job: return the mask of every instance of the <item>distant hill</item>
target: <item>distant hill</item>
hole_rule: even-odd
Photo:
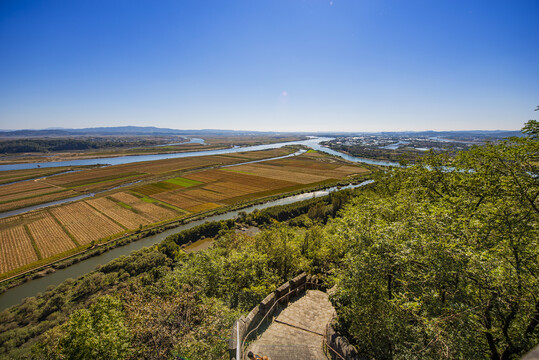
[[[120,127],[103,127],[76,129],[58,129],[26,130],[0,131],[0,137],[58,137],[81,136],[91,136],[152,135],[157,136],[176,135],[195,136],[193,135],[220,136],[268,135],[285,134],[285,132],[269,132],[211,129],[189,130],[182,130],[166,128],[130,126],[122,126]],[[433,131],[411,132],[374,132],[370,133],[364,132],[291,132],[286,134],[329,136],[350,136],[370,134],[374,135],[399,136],[416,136],[441,137],[449,139],[453,138],[486,139],[491,138],[496,139],[513,136],[519,136],[523,135],[519,131],[501,130],[474,130],[472,131]]]
[[[232,136],[251,135],[268,135],[283,134],[283,132],[270,132],[248,131],[213,129],[187,130],[182,130],[166,128],[130,126],[122,126],[120,127],[100,127],[92,128],[72,129],[62,128],[64,129],[20,130],[7,131],[9,130],[0,131],[0,137],[54,137],[77,136],[98,136],[114,135],[118,136],[123,135],[152,135],[156,136],[161,135],[187,135],[191,136],[196,135]]]
[[[93,135],[181,135],[187,133],[184,131],[164,128],[150,127],[124,126],[122,127],[102,127],[94,128],[72,129],[54,129],[30,130],[0,131],[0,137],[31,137],[54,136],[70,136]]]

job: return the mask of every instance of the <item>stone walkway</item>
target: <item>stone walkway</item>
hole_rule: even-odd
[[[317,290],[308,290],[305,295],[290,304],[275,318],[273,322],[256,341],[251,344],[247,350],[262,356],[268,356],[270,360],[292,360],[296,359],[307,360],[327,360],[322,347],[326,326],[336,312],[328,299],[328,295],[324,292]]]

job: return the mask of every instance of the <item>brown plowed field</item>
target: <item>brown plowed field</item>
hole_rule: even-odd
[[[233,168],[238,170],[256,174],[258,176],[265,178],[304,184],[320,182],[332,178],[324,175],[307,174],[292,170],[288,170],[288,168],[269,165],[257,164],[248,164],[246,165],[241,165]],[[319,174],[324,174],[325,172],[316,171]]]
[[[221,182],[223,183],[218,183],[206,185],[204,188],[208,190],[215,191],[220,193],[225,194],[229,197],[234,197],[256,192],[264,191],[264,189],[259,187],[244,185],[239,186],[237,183],[229,182]]]
[[[39,250],[43,258],[49,257],[69,250],[75,247],[75,243],[71,239],[51,216],[51,215],[44,211],[22,215],[23,220],[27,225],[30,232],[35,240]]]
[[[224,206],[219,204],[213,203],[205,203],[203,204],[188,208],[186,210],[193,213],[201,212],[211,210],[222,206]]]
[[[74,196],[81,195],[70,190],[66,190],[68,191],[63,191],[56,193],[25,199],[13,201],[5,202],[7,203],[0,204],[0,212],[2,212],[34,205],[57,200]]]
[[[83,201],[74,203],[54,208],[50,210],[54,215],[81,244],[87,244],[94,240],[98,240],[121,232],[125,230],[103,215],[97,212]]]
[[[46,179],[48,183],[68,188],[85,186],[101,182],[107,182],[120,179],[134,178],[144,175],[140,172],[132,171],[127,171],[120,167],[111,166],[106,168],[100,168],[85,170],[77,172],[66,174],[56,176]]]
[[[312,169],[323,170],[325,171],[334,169],[342,165],[342,163],[332,162],[328,162],[318,161],[308,157],[303,156],[297,156],[297,157],[281,159],[269,161],[263,164],[278,166],[290,167]]]
[[[0,229],[0,273],[2,273],[18,268],[38,260],[37,256],[23,225],[18,225]]]
[[[198,200],[204,202],[217,202],[224,199],[229,197],[225,195],[217,192],[198,188],[200,189],[190,189],[183,192],[183,194],[196,200]]]
[[[246,185],[264,189],[265,190],[282,188],[296,185],[295,182],[283,180],[277,180],[265,177],[250,175],[228,170],[209,170],[187,175],[185,177],[190,179],[209,183],[217,181],[225,181],[237,184],[240,186]],[[234,169],[250,165],[235,166]]]
[[[138,171],[153,174],[161,174],[174,172],[182,170],[195,169],[214,165],[231,164],[238,161],[232,158],[213,155],[215,156],[206,156],[159,160],[146,163],[137,163],[129,165],[129,169],[133,171]]]
[[[203,204],[206,201],[200,200],[196,200],[190,197],[185,195],[185,192],[172,191],[172,192],[163,193],[157,194],[152,197],[180,208],[185,209]]]
[[[137,192],[144,195],[153,195],[159,193],[182,188],[184,187],[175,184],[164,182],[158,182],[160,183],[155,183],[143,185],[133,189],[133,191]]]
[[[64,189],[51,186],[47,186],[39,188],[20,192],[13,192],[0,196],[0,202],[12,201],[23,198],[36,197],[45,194],[53,192],[57,192]]]
[[[60,172],[67,171],[71,169],[70,167],[57,167],[55,168],[38,168],[32,169],[16,170],[4,171],[0,172],[0,183],[6,183],[18,181],[33,178],[41,177]]]
[[[19,197],[23,197],[25,193],[35,191],[42,189],[59,189],[43,182],[39,181],[26,181],[22,182],[0,186],[0,199],[6,196],[13,195],[19,195]]]

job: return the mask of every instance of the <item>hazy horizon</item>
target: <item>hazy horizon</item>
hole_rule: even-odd
[[[134,1],[31,1],[5,0],[0,5],[0,45],[3,51],[0,61],[0,128],[5,130],[123,126],[150,126],[186,130],[213,129],[235,129],[241,131],[314,132],[361,132],[503,130],[519,130],[528,119],[537,119],[536,107],[539,103],[539,50],[534,44],[539,36],[539,2],[532,0],[515,2],[478,0],[474,1],[316,0],[207,1],[197,2],[165,0],[158,2]]]
[[[198,131],[205,132],[219,131],[228,132],[246,133],[250,132],[255,133],[269,133],[302,134],[314,134],[318,133],[327,134],[350,134],[361,133],[370,134],[394,132],[401,133],[412,133],[435,132],[520,132],[521,129],[474,129],[464,130],[460,129],[446,130],[435,130],[431,129],[419,130],[408,130],[390,131],[386,130],[374,131],[290,131],[268,130],[233,129],[221,128],[215,128],[211,129],[207,128],[194,129],[174,128],[166,128],[150,126],[121,125],[121,126],[79,128],[59,127],[20,129],[0,129],[0,131],[10,132],[15,131],[33,131],[62,130],[69,131],[67,130],[77,131],[87,129],[92,129],[101,128],[105,129],[130,127],[143,128],[151,128],[167,130],[184,131],[194,132]]]

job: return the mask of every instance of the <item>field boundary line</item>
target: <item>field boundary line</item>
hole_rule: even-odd
[[[42,260],[43,258],[35,240],[35,239],[31,233],[31,232],[27,224],[24,224],[23,226],[25,230],[25,231],[29,238],[33,248],[35,252],[38,259],[38,260]]]
[[[62,229],[69,237],[72,240],[76,247],[80,247],[81,246],[76,239],[68,230],[57,218],[50,210],[51,209],[46,209],[46,210],[50,215]],[[1,280],[0,282],[1,284]]]
[[[88,201],[84,201],[84,203],[85,203],[92,208],[97,212],[101,214],[110,220],[118,225],[122,228],[127,231],[129,230],[128,228],[106,214],[90,204]],[[117,203],[116,206],[119,206]]]

